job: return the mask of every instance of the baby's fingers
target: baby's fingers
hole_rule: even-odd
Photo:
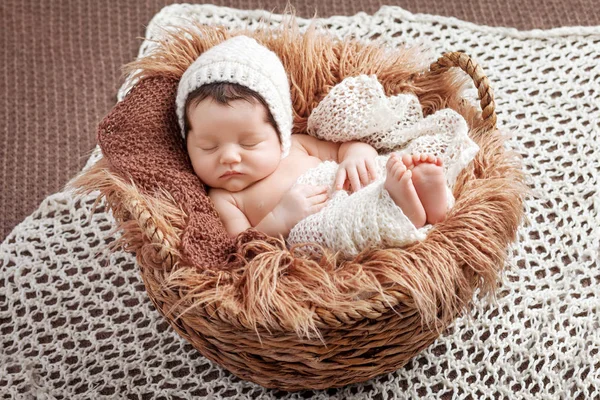
[[[325,194],[321,194],[310,197],[310,201],[313,205],[320,204],[326,202],[329,198],[329,196],[326,192]]]
[[[318,212],[322,210],[328,203],[327,202],[323,202],[323,203],[313,205],[310,210],[313,214]]]
[[[303,185],[302,191],[306,197],[311,197],[323,194],[328,192],[329,188],[327,185]]]
[[[352,189],[353,192],[357,191],[361,188],[359,174],[356,168],[348,168],[347,172],[348,176],[348,180],[350,181],[350,185]]]
[[[329,197],[330,196],[326,193],[317,195],[314,196],[309,198],[308,200],[310,203],[309,213],[312,214],[319,212],[322,209],[328,204]]]
[[[346,170],[343,168],[338,168],[338,169],[335,180],[334,185],[335,190],[339,190],[343,189],[344,184],[346,180]]]
[[[367,170],[371,178],[371,181],[373,181],[377,179],[377,171],[375,163],[372,159],[368,159],[367,158],[366,163]]]
[[[365,162],[365,164],[362,164],[357,166],[357,170],[359,175],[360,182],[362,186],[363,187],[367,186],[370,182],[370,175]]]

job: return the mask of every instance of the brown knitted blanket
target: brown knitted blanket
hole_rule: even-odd
[[[110,164],[113,171],[129,179],[137,186],[148,194],[160,195],[166,192],[175,199],[189,219],[181,239],[182,258],[190,265],[194,265],[200,268],[221,265],[234,248],[233,241],[228,235],[209,199],[204,185],[194,173],[178,128],[175,110],[175,98],[178,80],[166,77],[153,77],[143,80],[133,88],[124,100],[116,105],[100,124],[97,137],[104,156]],[[251,230],[242,235],[244,241],[263,236],[260,232]]]

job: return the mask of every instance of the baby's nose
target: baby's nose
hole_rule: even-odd
[[[221,163],[227,164],[239,162],[241,161],[241,156],[239,151],[233,146],[226,146],[221,153]]]

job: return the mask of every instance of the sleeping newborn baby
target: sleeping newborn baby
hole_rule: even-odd
[[[420,239],[419,228],[444,220],[449,205],[446,170],[441,158],[424,152],[419,152],[379,156],[377,150],[365,141],[350,140],[338,143],[303,134],[291,134],[293,118],[289,85],[283,65],[275,53],[248,37],[237,36],[207,50],[186,71],[180,80],[176,101],[176,111],[194,171],[201,180],[210,187],[209,195],[228,233],[233,237],[251,227],[275,237],[281,235],[294,243],[308,239],[336,250],[347,256],[355,254],[366,246],[397,245]],[[356,203],[369,202],[370,211],[376,210],[377,217],[398,218],[402,229],[408,226],[409,232],[398,232],[394,224],[387,224],[371,238],[338,249],[330,239],[334,235],[342,235],[341,243],[352,241],[342,229],[334,228],[337,232],[311,231],[317,226],[309,219],[326,213],[331,199],[338,199],[338,207],[353,201],[353,196],[375,186],[372,182],[381,182],[378,189]],[[402,123],[394,119],[393,129],[401,128]],[[323,171],[334,171],[325,178]],[[374,84],[376,78],[364,77]],[[346,195],[343,200],[337,194],[342,192]],[[290,234],[295,227],[295,241]]]

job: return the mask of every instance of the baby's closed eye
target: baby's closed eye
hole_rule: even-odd
[[[200,146],[200,149],[204,151],[212,151],[216,150],[218,146]]]

